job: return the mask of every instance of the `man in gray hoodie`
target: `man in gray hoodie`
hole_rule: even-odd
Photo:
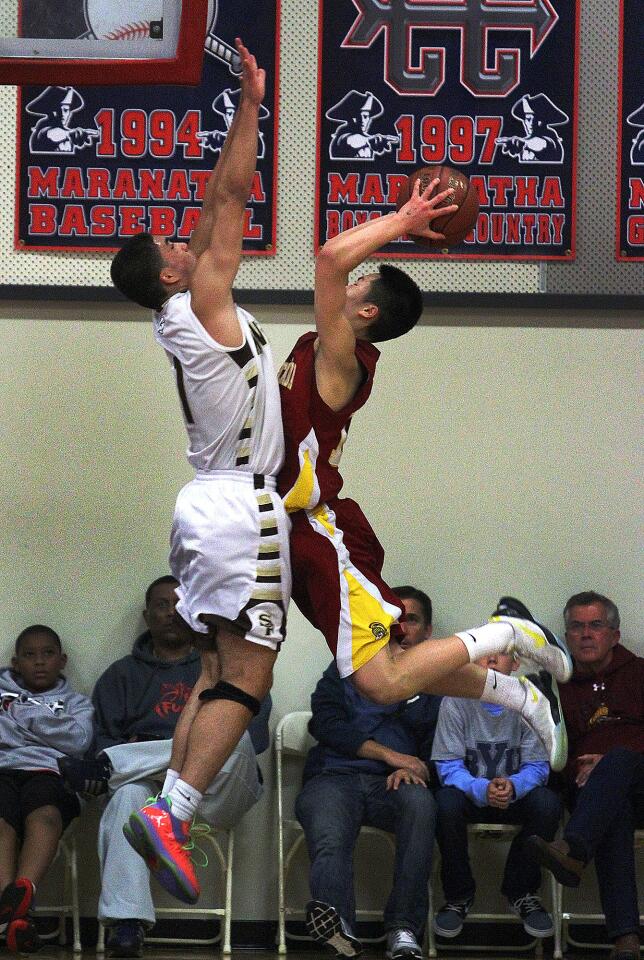
[[[137,638],[132,653],[114,662],[97,681],[93,694],[96,716],[96,761],[67,760],[60,764],[69,785],[78,791],[96,794],[109,792],[109,799],[101,819],[98,844],[102,879],[97,918],[109,928],[110,957],[140,957],[146,931],[156,922],[148,868],[125,839],[122,828],[131,813],[161,791],[170,758],[174,729],[200,673],[200,654],[191,644],[191,634],[175,611],[177,579],[167,574],[152,582],[146,592],[143,616],[148,629]],[[268,721],[271,706],[270,695],[229,759],[209,787],[199,807],[199,819],[219,827],[232,827],[261,796],[262,790],[256,758],[269,744]]]
[[[80,810],[78,797],[66,789],[56,763],[61,757],[82,756],[91,742],[93,734],[93,708],[88,698],[73,691],[62,673],[67,661],[58,634],[46,625],[31,625],[21,632],[16,641],[11,667],[0,671],[0,891],[0,929],[6,930],[6,945],[12,952],[34,952],[39,946],[37,931],[28,914],[38,885],[55,857],[61,835]]]

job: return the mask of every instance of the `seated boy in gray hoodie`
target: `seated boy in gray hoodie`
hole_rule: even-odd
[[[73,691],[62,673],[67,660],[58,635],[49,626],[33,625],[23,630],[17,638],[10,668],[0,669],[0,931],[5,930],[8,949],[15,952],[34,952],[39,946],[37,931],[28,914],[37,887],[56,855],[59,840],[67,826],[80,812],[78,797],[66,789],[56,763],[61,756],[82,756],[91,743],[93,735],[93,709],[89,698]]]

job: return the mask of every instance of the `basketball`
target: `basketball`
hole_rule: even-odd
[[[455,191],[452,199],[445,200],[440,206],[447,206],[453,203],[458,205],[458,210],[443,217],[436,218],[430,225],[434,231],[444,234],[445,240],[434,240],[414,234],[409,234],[410,239],[423,247],[432,248],[441,248],[454,246],[460,243],[475,225],[479,209],[478,194],[468,177],[460,171],[446,165],[434,165],[420,168],[412,173],[400,189],[396,205],[398,210],[408,200],[416,180],[420,178],[422,192],[434,178],[441,178],[436,188],[435,193],[451,188]]]

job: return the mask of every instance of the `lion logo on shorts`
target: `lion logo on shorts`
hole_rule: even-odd
[[[375,621],[370,623],[369,627],[373,635],[376,640],[380,640],[386,637],[388,633],[387,628],[380,622]]]

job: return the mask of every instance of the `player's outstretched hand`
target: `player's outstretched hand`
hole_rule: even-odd
[[[424,191],[420,192],[420,177],[414,183],[410,198],[400,209],[398,213],[402,217],[403,232],[423,236],[433,240],[439,240],[444,239],[444,235],[431,229],[430,223],[435,219],[455,212],[459,207],[455,204],[448,204],[450,197],[454,194],[454,190],[450,188],[434,194],[436,187],[440,182],[439,178],[432,179]]]
[[[257,105],[261,104],[264,98],[265,92],[265,70],[258,67],[255,56],[251,54],[247,47],[243,44],[240,38],[235,38],[235,45],[241,61],[242,70],[241,85],[242,97]]]

